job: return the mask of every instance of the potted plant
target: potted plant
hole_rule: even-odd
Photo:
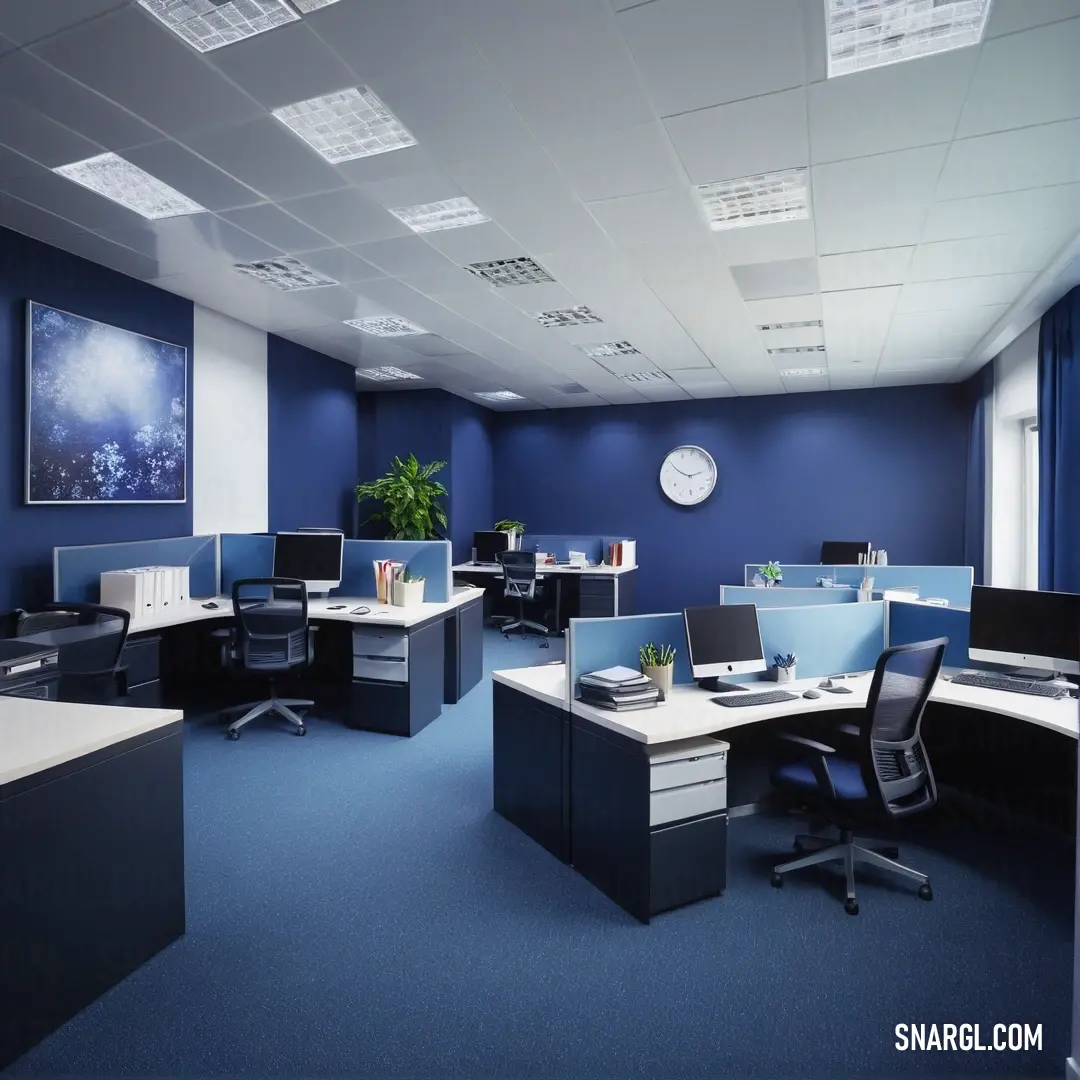
[[[639,658],[642,673],[656,685],[665,699],[670,694],[673,683],[673,669],[675,649],[671,646],[648,643],[639,648]]]
[[[789,682],[795,680],[796,676],[796,671],[797,657],[790,653],[785,656],[780,654],[774,656],[775,673],[777,682]]]
[[[449,524],[445,510],[438,500],[448,494],[447,489],[431,477],[445,467],[446,461],[435,461],[421,466],[414,454],[403,460],[396,455],[388,472],[377,480],[357,485],[355,492],[358,504],[370,500],[382,503],[382,510],[371,514],[364,522],[381,521],[386,523],[386,538],[396,540],[419,540],[442,539],[439,527],[445,528]]]
[[[518,521],[511,519],[503,519],[495,523],[494,530],[507,533],[507,550],[520,550],[521,539],[525,531],[525,525]]]
[[[774,587],[782,581],[782,571],[778,562],[770,561],[764,566],[760,567],[758,572],[764,579],[766,587]]]
[[[392,604],[396,606],[408,607],[423,603],[425,576],[415,574],[406,567],[398,573],[393,583],[392,598]]]

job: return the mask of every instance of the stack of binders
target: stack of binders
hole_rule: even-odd
[[[656,707],[661,693],[656,685],[639,672],[629,668],[620,666],[582,675],[579,680],[580,698],[586,704],[614,711],[628,711]]]

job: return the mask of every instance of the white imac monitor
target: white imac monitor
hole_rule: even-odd
[[[744,686],[719,682],[721,677],[765,671],[767,667],[761,638],[756,605],[750,604],[693,607],[684,609],[688,653],[693,677],[707,690],[745,690]]]
[[[1022,668],[1025,674],[1080,674],[1080,595],[1071,593],[997,588],[984,586],[973,586],[971,599],[968,655],[970,659]]]
[[[276,534],[274,553],[273,576],[304,580],[309,594],[325,593],[340,586],[342,574],[343,550],[344,537],[342,533],[286,532]]]

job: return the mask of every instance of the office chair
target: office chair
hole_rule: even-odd
[[[799,835],[795,841],[795,850],[803,854],[774,866],[771,884],[780,888],[787,872],[837,860],[844,861],[846,880],[845,912],[858,915],[854,876],[856,861],[888,870],[919,883],[918,896],[925,901],[933,898],[928,876],[895,861],[900,856],[896,848],[866,848],[854,843],[854,823],[864,820],[891,822],[929,809],[936,804],[937,789],[920,732],[921,717],[942,663],[948,640],[943,638],[887,648],[878,659],[861,724],[839,724],[835,734],[849,742],[852,756],[841,756],[833,746],[792,734],[778,736],[796,758],[775,768],[771,779],[776,788],[792,796],[839,829],[839,842],[824,837]]]
[[[525,618],[525,602],[535,603],[543,598],[543,589],[537,582],[535,554],[531,552],[515,551],[502,551],[496,554],[503,571],[504,596],[517,600],[518,618],[500,627],[507,640],[510,631],[520,629],[523,636],[528,630],[547,637],[549,630],[544,624]],[[546,639],[540,647],[550,647]]]
[[[127,610],[88,603],[62,602],[46,604],[40,611],[18,613],[14,637],[25,638],[80,627],[93,627],[84,634],[70,635],[59,633],[52,640],[58,647],[60,681],[58,695],[60,700],[92,704],[109,704],[128,695],[128,668],[121,663],[128,636],[131,615]]]
[[[224,709],[225,714],[242,713],[228,728],[225,735],[232,740],[238,739],[241,729],[252,720],[266,713],[277,713],[293,725],[294,733],[299,736],[306,734],[306,725],[294,709],[310,709],[315,704],[312,700],[279,698],[276,691],[275,674],[307,666],[313,660],[313,637],[308,621],[308,601],[305,582],[292,578],[268,577],[235,580],[232,590],[232,602],[235,626],[229,648],[229,656],[234,665],[246,671],[268,673],[270,677],[270,698]]]

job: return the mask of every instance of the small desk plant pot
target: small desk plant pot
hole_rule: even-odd
[[[784,656],[778,654],[774,657],[775,671],[775,678],[778,683],[793,682],[796,678],[796,668],[797,658],[792,654]]]
[[[507,537],[507,550],[514,551],[520,550],[522,537],[525,531],[525,525],[515,520],[509,519],[503,519],[495,523],[494,531],[503,532]]]
[[[392,605],[397,606],[407,607],[423,604],[425,579],[423,576],[415,576],[406,570],[394,580],[392,592]]]
[[[758,573],[764,579],[765,587],[774,587],[778,585],[782,582],[782,571],[780,565],[774,561],[770,561],[764,566],[760,567]]]
[[[673,686],[674,648],[670,646],[660,646],[650,643],[639,648],[640,670],[661,692],[662,700],[666,700],[670,694]]]

